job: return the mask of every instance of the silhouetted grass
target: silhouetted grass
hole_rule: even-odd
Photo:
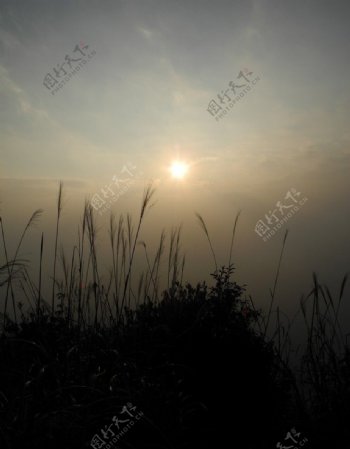
[[[39,277],[37,285],[30,277],[25,262],[18,257],[24,237],[41,213],[37,210],[28,221],[12,260],[8,255],[3,221],[0,217],[5,264],[0,269],[0,291],[3,302],[2,331],[0,342],[0,447],[71,448],[89,447],[92,436],[109,425],[122,406],[131,401],[145,416],[117,445],[122,448],[202,448],[225,447],[228,443],[246,449],[275,447],[293,426],[310,439],[305,447],[344,447],[350,436],[347,425],[350,403],[350,358],[347,342],[338,320],[347,280],[345,275],[337,298],[314,277],[314,286],[309,295],[301,300],[301,311],[307,331],[307,340],[298,369],[291,368],[290,357],[292,346],[290,334],[293,320],[286,325],[279,307],[274,311],[277,287],[288,232],[284,236],[267,315],[256,308],[252,299],[234,280],[233,248],[240,212],[235,216],[227,266],[219,266],[207,225],[201,215],[196,215],[209,245],[214,264],[213,283],[183,284],[185,257],[181,250],[181,227],[172,229],[166,255],[166,232],[162,231],[154,258],[150,258],[146,243],[139,240],[140,231],[154,194],[152,186],[145,188],[136,229],[130,215],[117,217],[110,215],[109,236],[112,264],[107,281],[103,284],[96,242],[97,232],[93,208],[86,201],[75,247],[69,256],[62,250],[58,258],[59,226],[62,209],[63,185],[59,185],[55,236],[51,306],[42,295],[42,274],[44,239],[42,233],[39,254]],[[134,278],[135,249],[139,243],[144,247],[145,269],[137,282]],[[167,267],[165,291],[160,290],[160,270],[163,264]],[[8,313],[8,296],[12,298],[13,318]],[[58,277],[56,261],[60,261],[61,273]],[[16,303],[22,316],[17,318]],[[25,301],[30,311],[23,310]]]

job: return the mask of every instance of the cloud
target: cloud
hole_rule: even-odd
[[[54,124],[45,110],[40,108],[34,107],[23,89],[11,79],[11,77],[8,71],[5,67],[0,65],[0,99],[2,100],[7,99],[7,110],[2,112],[15,121],[28,120],[34,125],[38,124],[43,125]],[[15,122],[14,126],[18,131],[18,123]]]
[[[9,32],[2,27],[0,29],[0,46],[1,52],[3,56],[7,56],[11,54],[11,52],[19,51],[18,50],[20,46],[21,48],[21,44],[20,42],[16,37],[15,35]]]
[[[151,40],[154,35],[154,32],[148,29],[143,27],[140,27],[136,30],[138,30],[138,32],[142,34],[142,36],[148,40]]]

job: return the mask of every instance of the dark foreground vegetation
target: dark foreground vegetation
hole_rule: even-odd
[[[4,222],[0,219],[5,264],[0,269],[1,318],[0,359],[0,448],[9,448],[137,448],[202,449],[231,447],[244,449],[340,448],[349,447],[350,387],[350,355],[346,339],[338,321],[347,278],[343,280],[337,299],[314,277],[314,288],[306,298],[302,298],[300,311],[306,323],[307,340],[297,368],[291,366],[290,327],[282,322],[278,308],[274,314],[275,294],[287,233],[284,238],[269,309],[265,314],[255,308],[253,301],[233,279],[232,249],[238,217],[234,223],[228,265],[218,267],[204,219],[197,217],[211,248],[215,268],[211,286],[203,282],[193,286],[181,282],[185,261],[179,252],[180,229],[171,231],[168,255],[164,254],[165,233],[161,236],[158,249],[152,261],[143,242],[148,269],[134,288],[132,267],[142,221],[151,201],[153,190],[147,188],[142,204],[139,220],[134,228],[130,217],[110,221],[110,232],[112,269],[106,286],[101,279],[95,245],[96,231],[92,209],[86,204],[76,246],[68,263],[64,254],[57,258],[62,191],[60,186],[57,213],[56,248],[53,264],[53,279],[51,303],[41,295],[42,238],[41,242],[39,279],[34,283],[18,253],[26,233],[40,212],[34,213],[25,229],[13,258],[8,258]],[[162,264],[167,266],[168,288],[159,291],[159,274]],[[61,261],[60,276],[55,261]],[[29,312],[24,310],[24,302],[29,304]]]

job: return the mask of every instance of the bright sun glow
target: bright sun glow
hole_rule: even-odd
[[[173,162],[170,168],[171,174],[174,178],[178,179],[182,179],[187,174],[188,168],[187,164],[183,162],[178,161],[174,161],[176,162]]]

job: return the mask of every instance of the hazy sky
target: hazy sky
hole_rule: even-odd
[[[316,271],[325,283],[337,291],[343,274],[349,270],[349,194],[350,138],[349,126],[350,98],[348,84],[350,77],[350,3],[345,1],[291,1],[263,0],[250,1],[164,0],[86,0],[68,1],[0,0],[0,210],[13,246],[31,211],[41,206],[45,213],[24,250],[25,255],[36,258],[41,231],[45,231],[48,242],[53,235],[54,211],[58,180],[65,181],[65,203],[61,243],[70,246],[85,196],[98,193],[120,175],[126,163],[133,167],[135,180],[126,193],[113,203],[113,211],[137,210],[144,186],[150,178],[155,180],[157,204],[148,215],[143,238],[153,243],[163,229],[183,223],[183,247],[188,256],[187,279],[208,278],[212,265],[206,242],[196,222],[194,211],[202,213],[208,224],[220,264],[226,263],[233,217],[241,209],[234,256],[239,281],[246,283],[258,302],[265,305],[272,285],[284,231],[288,226],[289,232],[278,297],[281,307],[291,311],[296,310],[300,294],[310,291],[312,271]],[[266,243],[254,232],[255,224],[281,202],[291,187],[309,199]],[[88,61],[55,93],[43,84],[45,76],[59,70],[54,82],[59,82],[80,63],[79,57]],[[179,158],[190,166],[183,180],[173,179],[168,169],[172,161]],[[222,119],[216,120],[207,109],[211,100],[229,111]],[[242,83],[252,87],[230,108],[227,95],[233,97],[243,91]],[[106,212],[100,218],[102,236],[105,232]]]

